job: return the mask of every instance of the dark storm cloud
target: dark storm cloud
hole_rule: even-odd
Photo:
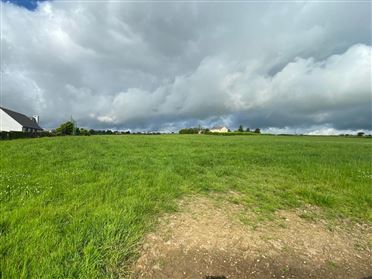
[[[371,3],[327,3],[323,2],[263,3],[216,3],[206,2],[174,3],[72,2],[55,1],[40,3],[38,8],[32,12],[8,3],[2,3],[2,99],[4,106],[30,114],[39,113],[45,127],[53,127],[73,115],[83,126],[98,128],[173,130],[183,126],[224,124],[235,127],[241,123],[250,127],[309,130],[312,126],[318,131],[349,130],[363,129],[371,130]]]

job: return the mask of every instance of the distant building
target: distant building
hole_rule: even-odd
[[[225,133],[229,132],[229,129],[223,126],[218,126],[220,127],[214,127],[210,129],[210,132],[217,133]]]
[[[36,132],[44,130],[39,126],[39,116],[36,115],[31,117],[27,117],[26,115],[1,107],[0,108],[0,131],[15,131],[32,132]]]

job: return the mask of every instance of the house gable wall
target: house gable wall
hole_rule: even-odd
[[[1,109],[0,110],[0,131],[22,131],[22,125],[20,124],[11,117]]]

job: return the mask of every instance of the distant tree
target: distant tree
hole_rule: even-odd
[[[242,125],[239,125],[238,132],[244,132],[244,129]]]
[[[80,135],[89,136],[90,135],[90,131],[86,129],[82,128],[79,129],[79,133]]]
[[[179,132],[179,134],[198,134],[199,132],[199,128],[183,128],[185,129],[181,129]]]
[[[63,123],[56,129],[56,134],[59,135],[71,135],[73,134],[74,124],[70,121]]]
[[[357,136],[361,137],[365,135],[365,133],[363,132],[359,132],[358,131]]]
[[[250,132],[250,128],[246,128],[246,132]]]
[[[209,132],[209,129],[205,128],[203,128],[200,126],[193,128],[184,128],[180,130],[179,129],[179,134],[195,134],[204,133],[202,134]]]
[[[254,132],[255,133],[261,134],[259,133],[261,133],[260,128],[256,128]]]

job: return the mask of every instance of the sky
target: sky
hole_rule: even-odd
[[[68,1],[58,0],[41,2],[21,0],[6,1],[1,0],[1,106],[29,115],[39,114],[42,128],[54,128],[73,117],[81,127],[100,129],[163,131],[176,131],[181,128],[199,126],[208,127],[224,125],[234,130],[240,125],[274,133],[293,133],[326,134],[351,133],[361,130],[372,133],[371,46],[371,1],[365,1],[217,1]]]
[[[0,0],[3,2],[7,2],[12,3],[21,7],[23,7],[31,11],[36,9],[38,5],[39,2],[47,1],[45,0]]]

